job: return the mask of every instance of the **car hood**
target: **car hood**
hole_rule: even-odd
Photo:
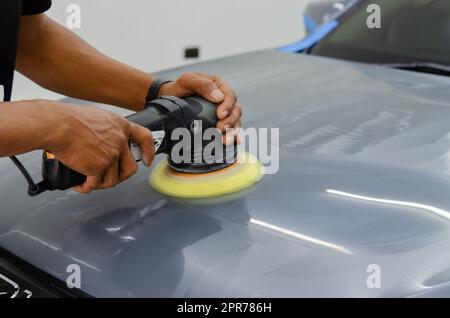
[[[66,270],[71,263],[81,267],[81,289],[94,296],[248,297],[335,296],[450,296],[450,82],[448,78],[311,56],[287,54],[274,51],[264,51],[220,59],[171,70],[158,75],[173,78],[186,71],[199,71],[220,75],[235,87],[244,110],[244,127],[279,128],[280,136],[279,172],[265,177],[253,188],[234,197],[195,201],[174,200],[153,191],[148,184],[149,169],[141,167],[136,175],[114,189],[83,195],[70,191],[45,193],[35,198],[27,197],[25,180],[7,159],[0,160],[1,187],[0,246],[65,282],[69,274]],[[20,158],[38,179],[41,153],[31,153]]]

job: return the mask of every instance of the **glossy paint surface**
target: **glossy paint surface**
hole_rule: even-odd
[[[221,75],[235,87],[244,110],[244,126],[261,128],[280,127],[280,168],[278,174],[266,175],[258,185],[236,197],[204,201],[177,201],[154,192],[148,185],[149,170],[142,166],[132,179],[114,189],[83,196],[70,191],[47,193],[35,198],[26,196],[26,183],[7,159],[0,159],[0,246],[64,281],[68,276],[66,269],[70,263],[81,266],[81,288],[94,296],[162,296],[177,297],[362,296],[450,296],[450,78],[421,74],[309,56],[266,51],[227,58],[173,70],[160,74],[170,78],[191,70]],[[40,166],[40,153],[22,156],[24,163],[38,177]],[[380,288],[368,288],[367,281],[372,264],[380,266]]]

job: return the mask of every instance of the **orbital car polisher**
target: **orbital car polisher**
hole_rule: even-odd
[[[211,197],[239,191],[252,185],[262,177],[262,167],[257,160],[248,154],[242,154],[238,156],[236,144],[224,145],[220,138],[205,140],[203,135],[207,129],[216,127],[217,122],[216,111],[218,106],[198,96],[194,96],[182,99],[171,96],[163,96],[148,103],[145,109],[127,117],[128,120],[147,128],[152,132],[155,148],[155,154],[167,154],[167,161],[161,162],[154,170],[150,178],[150,183],[154,189],[164,194],[175,197],[192,198]],[[33,197],[47,190],[65,190],[85,182],[85,176],[67,167],[48,151],[44,151],[43,155],[42,174],[43,180],[36,185],[28,174],[27,180],[29,184],[28,194]],[[173,148],[181,141],[172,139],[172,133],[178,128],[185,128],[191,140],[181,151],[188,152],[180,155],[188,160],[174,160],[171,155]],[[205,157],[203,149],[212,142],[217,142],[222,151],[213,151],[219,148],[213,147],[209,157]],[[130,148],[135,158],[138,162],[141,158],[139,146],[130,141]],[[201,141],[197,142],[200,135]]]

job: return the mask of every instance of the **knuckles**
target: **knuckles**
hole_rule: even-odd
[[[95,160],[97,161],[93,163],[96,171],[97,173],[95,174],[100,174],[104,172],[109,167],[110,163],[110,158],[104,156]]]
[[[231,97],[234,103],[236,103],[238,99],[238,98],[235,91],[231,89],[230,90]]]
[[[187,73],[182,74],[177,81],[178,81],[182,84],[184,85],[184,84],[188,83],[191,79],[195,77],[195,74],[191,72],[187,72]]]
[[[129,178],[138,172],[138,167],[136,163],[135,162],[125,169],[121,177],[121,181],[123,181]]]
[[[129,173],[131,174],[128,176],[131,176],[137,173],[138,169],[138,167],[136,163],[134,163],[131,167]]]
[[[102,186],[103,189],[111,188],[117,185],[118,184],[118,180],[112,180],[105,182]]]
[[[110,158],[110,164],[111,164],[119,160],[120,156],[120,152],[116,149],[115,149],[110,152],[109,160]]]
[[[239,115],[239,117],[241,117],[243,112],[242,107],[237,104],[236,103],[235,107]]]

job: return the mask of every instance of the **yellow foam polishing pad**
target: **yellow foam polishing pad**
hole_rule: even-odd
[[[176,171],[171,168],[166,160],[159,162],[150,175],[149,181],[152,188],[161,193],[172,197],[193,199],[214,197],[234,193],[248,188],[252,186],[262,178],[263,174],[263,167],[259,161],[252,155],[248,153],[243,153],[238,155],[237,162],[223,169],[207,173],[199,174],[184,173]]]

